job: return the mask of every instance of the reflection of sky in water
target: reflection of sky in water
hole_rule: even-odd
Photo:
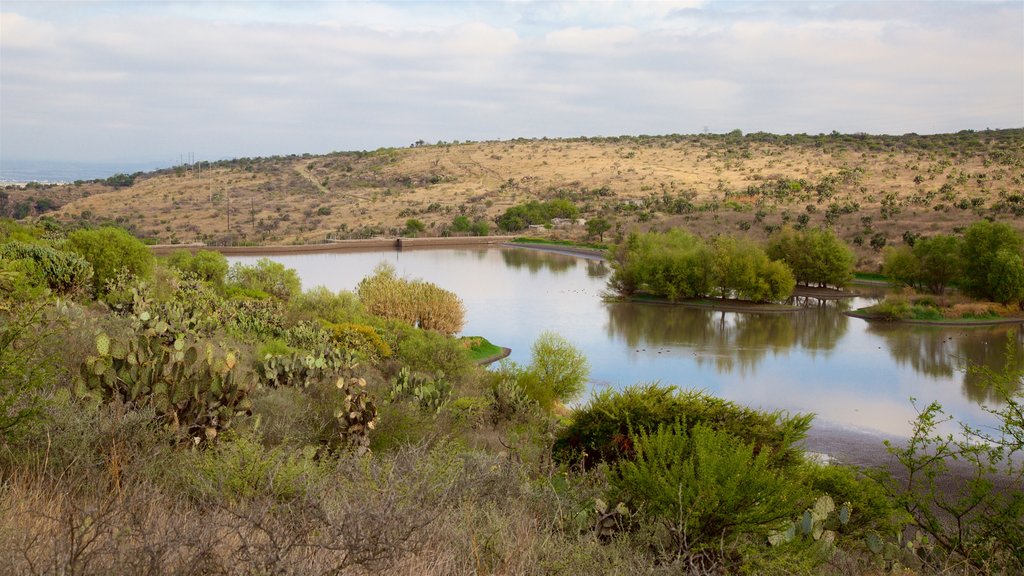
[[[871,324],[841,315],[840,310],[867,305],[867,300],[833,303],[796,314],[772,315],[726,313],[649,304],[603,303],[606,269],[600,262],[527,249],[462,250],[426,250],[273,256],[275,260],[297,270],[306,289],[322,284],[332,290],[352,289],[381,262],[392,262],[399,275],[431,281],[460,295],[467,307],[465,334],[484,336],[496,344],[513,348],[512,360],[527,364],[531,342],[544,330],[556,331],[586,353],[591,365],[592,387],[615,386],[654,381],[702,390],[755,407],[815,412],[821,421],[893,435],[905,435],[916,412],[908,399],[917,398],[919,407],[937,399],[952,415],[978,425],[993,421],[978,403],[990,400],[974,378],[965,378],[959,367],[965,359],[1001,369],[1008,328],[944,328]],[[251,263],[256,257],[231,257],[230,261]]]

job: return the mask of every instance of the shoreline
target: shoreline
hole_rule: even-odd
[[[903,446],[909,438],[887,436],[880,433],[856,429],[826,422],[812,423],[806,438],[797,444],[811,457],[817,454],[825,455],[827,463],[852,466],[863,470],[880,469],[889,471],[895,479],[903,481],[907,479],[906,470],[900,467],[896,458],[888,452],[883,443],[887,439],[895,446]],[[948,471],[937,479],[937,486],[947,494],[956,494],[958,489],[966,485],[966,481],[976,476],[976,469],[966,462],[947,459]],[[1019,479],[1001,474],[988,476],[999,491],[1020,490]]]
[[[1010,324],[1024,323],[1024,317],[995,318],[991,319],[968,319],[958,320],[954,319],[938,320],[890,320],[877,317],[857,311],[845,311],[841,313],[850,317],[872,322],[892,324],[901,324],[946,327],[973,327],[994,326]]]

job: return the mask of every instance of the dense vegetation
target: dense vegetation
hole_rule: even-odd
[[[614,249],[612,257],[614,273],[609,283],[620,295],[630,296],[640,293],[663,297],[673,301],[714,296],[764,302],[785,300],[791,295],[796,281],[789,267],[780,261],[770,260],[763,249],[749,241],[730,236],[718,236],[709,243],[678,228],[665,233],[634,233]]]
[[[1005,317],[1019,314],[1024,301],[1024,237],[1006,224],[980,221],[968,226],[962,236],[943,235],[915,238],[912,245],[889,249],[885,253],[883,270],[891,279],[917,291],[929,293],[924,295],[913,292],[887,297],[885,301],[863,311],[869,315],[890,320],[950,320]],[[948,288],[956,286],[959,293],[949,293]]]
[[[144,258],[142,244],[114,229],[72,233],[3,223],[0,252],[0,504],[0,572],[23,574],[479,574],[680,573],[853,574],[885,572],[1011,574],[1024,569],[1024,493],[993,489],[993,479],[1021,480],[1024,416],[1019,398],[1020,373],[983,375],[1004,398],[997,431],[964,430],[961,436],[938,434],[941,406],[923,409],[911,443],[891,450],[910,474],[894,477],[808,461],[799,445],[812,416],[764,413],[701,394],[651,384],[603,392],[570,412],[564,404],[582,395],[589,363],[565,338],[545,333],[534,343],[530,365],[506,363],[493,372],[477,368],[465,345],[448,335],[461,326],[461,303],[450,293],[383,269],[364,281],[357,292],[303,291],[294,272],[268,260],[231,268],[218,253],[175,254],[165,259]],[[635,245],[664,243],[676,255],[735,251],[740,242],[705,245],[694,237],[678,234],[636,238]],[[953,458],[977,464],[969,485],[937,491],[936,482]],[[441,322],[423,311],[423,306],[448,309]],[[112,238],[122,250],[104,250]]]

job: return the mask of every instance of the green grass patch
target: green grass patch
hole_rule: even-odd
[[[468,351],[472,360],[478,362],[500,355],[504,350],[502,348],[490,342],[485,338],[478,336],[466,336],[459,339],[459,341]]]
[[[608,245],[600,243],[577,242],[568,240],[556,240],[543,238],[525,237],[517,237],[512,240],[513,243],[526,244],[534,244],[571,247],[584,248],[598,250],[608,250]]]
[[[879,273],[863,272],[854,272],[854,280],[870,281],[875,282],[891,282],[891,279],[887,276],[883,274]]]

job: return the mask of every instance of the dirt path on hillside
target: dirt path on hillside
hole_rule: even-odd
[[[360,200],[369,200],[368,198],[349,192],[342,192],[334,193],[315,178],[301,163],[298,163],[293,166],[294,171],[300,176],[306,180],[318,190],[320,194],[325,195],[335,194]]]

